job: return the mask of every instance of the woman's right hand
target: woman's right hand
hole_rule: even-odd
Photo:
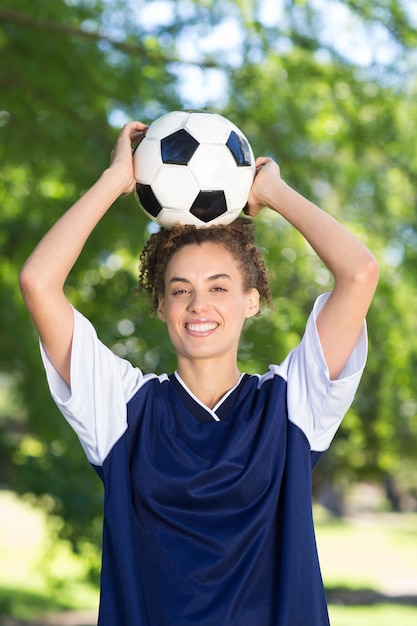
[[[135,187],[135,179],[133,166],[132,149],[135,149],[145,135],[148,126],[138,121],[134,121],[125,124],[121,130],[114,148],[111,154],[111,164],[109,169],[113,170],[118,169],[121,180],[125,180],[123,193],[127,194],[133,191]]]

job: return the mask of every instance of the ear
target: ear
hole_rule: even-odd
[[[157,314],[159,319],[164,322],[166,321],[165,316],[164,298],[161,296],[159,296],[158,301]]]
[[[246,314],[246,319],[256,315],[259,310],[259,306],[260,296],[258,291],[256,288],[252,288],[248,293],[248,304]]]

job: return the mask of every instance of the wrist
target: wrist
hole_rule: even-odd
[[[262,193],[262,205],[271,209],[272,210],[281,214],[283,205],[285,205],[285,197],[287,192],[289,188],[285,181],[278,177],[277,179],[269,181],[269,184],[263,188]]]
[[[115,165],[111,165],[105,170],[104,170],[99,180],[104,184],[112,191],[115,198],[123,194],[132,192],[134,185],[134,180],[132,175],[124,168]]]

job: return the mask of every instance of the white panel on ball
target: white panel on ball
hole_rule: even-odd
[[[151,138],[156,138],[159,140],[164,137],[181,128],[184,124],[188,116],[188,112],[178,111],[173,111],[175,112],[168,113],[157,119],[148,127],[147,135]]]
[[[234,180],[237,173],[237,169],[235,161],[230,151],[225,145],[202,143],[189,162],[189,166],[195,178],[200,189],[205,190],[226,189],[231,185],[235,184]]]
[[[146,184],[151,185],[152,182],[158,170],[162,164],[160,149],[160,144],[159,140],[146,137],[147,145],[145,150],[135,150],[134,161],[136,171],[140,172],[140,182]]]
[[[178,216],[178,211],[175,209],[163,208],[158,218],[158,223],[160,223],[164,228],[169,229],[173,228],[174,225],[179,223]],[[187,216],[186,224],[190,224],[198,227],[202,227],[201,221],[196,217],[190,213]],[[221,223],[216,220],[215,224]]]
[[[199,190],[198,185],[188,167],[181,167],[167,164],[159,169],[152,183],[155,190],[154,192],[162,207],[173,210],[179,207],[190,207],[198,194]]]
[[[237,184],[228,185],[227,192],[230,205],[236,207],[240,206],[244,207],[247,203],[249,194],[253,181],[253,173],[247,169],[240,168],[235,179]]]
[[[227,120],[219,115],[210,113],[191,113],[186,123],[185,128],[190,131],[193,136],[201,143],[205,143],[205,142],[226,144],[226,143],[231,131],[231,123]]]

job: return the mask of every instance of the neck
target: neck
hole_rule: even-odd
[[[193,394],[203,403],[209,408],[213,408],[226,393],[237,384],[240,374],[235,361],[232,366],[223,364],[214,363],[210,360],[196,362],[194,360],[191,368],[188,363],[178,361],[178,374]]]

